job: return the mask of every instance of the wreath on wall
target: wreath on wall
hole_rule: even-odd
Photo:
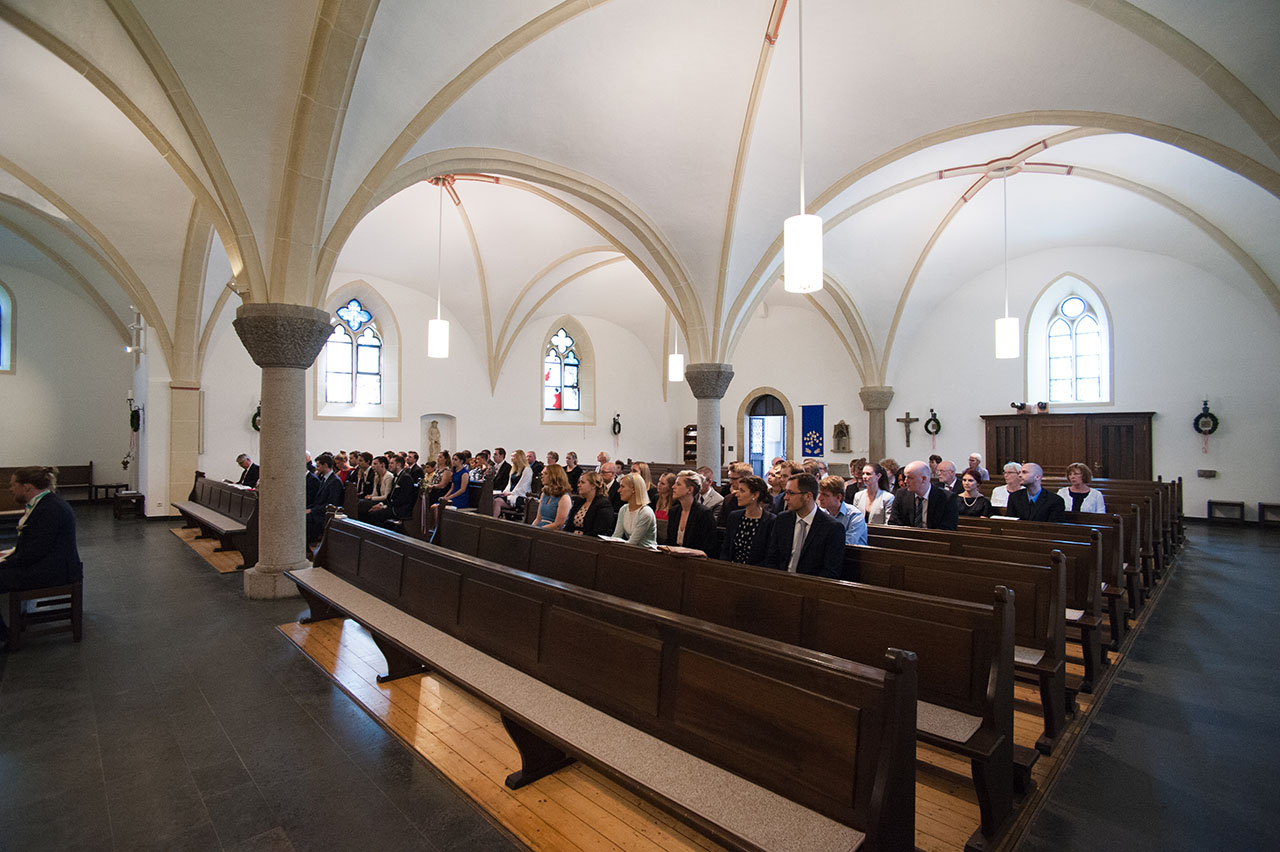
[[[1193,420],[1193,427],[1197,433],[1207,437],[1217,431],[1219,424],[1219,418],[1210,411],[1207,400],[1204,400],[1202,410]]]
[[[250,419],[251,426],[255,431],[260,432],[261,430],[260,426],[261,422],[261,404],[259,404],[255,412]]]
[[[934,410],[930,408],[930,416],[924,423],[923,428],[927,435],[934,436],[939,434],[941,430],[941,423]]]
[[[130,428],[132,432],[136,433],[140,431],[141,421],[141,408],[135,407],[130,408]]]

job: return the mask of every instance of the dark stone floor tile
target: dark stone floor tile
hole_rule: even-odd
[[[283,828],[277,827],[266,832],[231,846],[224,846],[225,852],[297,852]]]
[[[23,802],[19,808],[10,811],[4,806],[14,804],[10,801],[0,802],[0,849],[27,852],[99,852],[112,849],[112,833],[107,803],[100,779],[91,779],[78,784],[70,783],[46,797]],[[7,800],[12,790],[7,784],[3,798]]]
[[[251,779],[240,758],[236,757],[216,764],[191,768],[191,774],[200,792],[207,802],[210,796],[221,794],[240,786],[251,783]]]
[[[260,835],[280,825],[278,820],[256,785],[251,780],[240,785],[212,795],[205,795],[205,803],[220,841],[224,846],[230,846]]]

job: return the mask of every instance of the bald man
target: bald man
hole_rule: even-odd
[[[1043,470],[1038,464],[1029,462],[1022,465],[1021,473],[1022,489],[1010,494],[1008,500],[1007,515],[1022,520],[1049,522],[1065,522],[1065,503],[1058,494],[1044,490],[1041,485]]]
[[[930,482],[930,466],[924,461],[917,460],[908,464],[905,469],[905,486],[895,494],[888,524],[921,528],[958,530],[959,501],[956,495],[941,485]]]

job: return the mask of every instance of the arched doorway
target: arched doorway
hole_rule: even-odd
[[[756,397],[749,403],[747,413],[747,459],[756,475],[763,477],[772,459],[779,456],[786,457],[787,437],[787,412],[784,403],[774,395],[765,393]]]

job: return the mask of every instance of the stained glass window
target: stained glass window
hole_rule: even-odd
[[[327,402],[366,405],[380,405],[382,401],[382,341],[378,334],[372,314],[362,306],[359,300],[353,299],[335,311],[333,330],[325,348],[325,397]]]
[[[550,340],[543,360],[543,391],[544,409],[548,411],[579,411],[581,407],[581,395],[579,383],[579,372],[581,364],[574,346],[574,340],[562,326]]]

